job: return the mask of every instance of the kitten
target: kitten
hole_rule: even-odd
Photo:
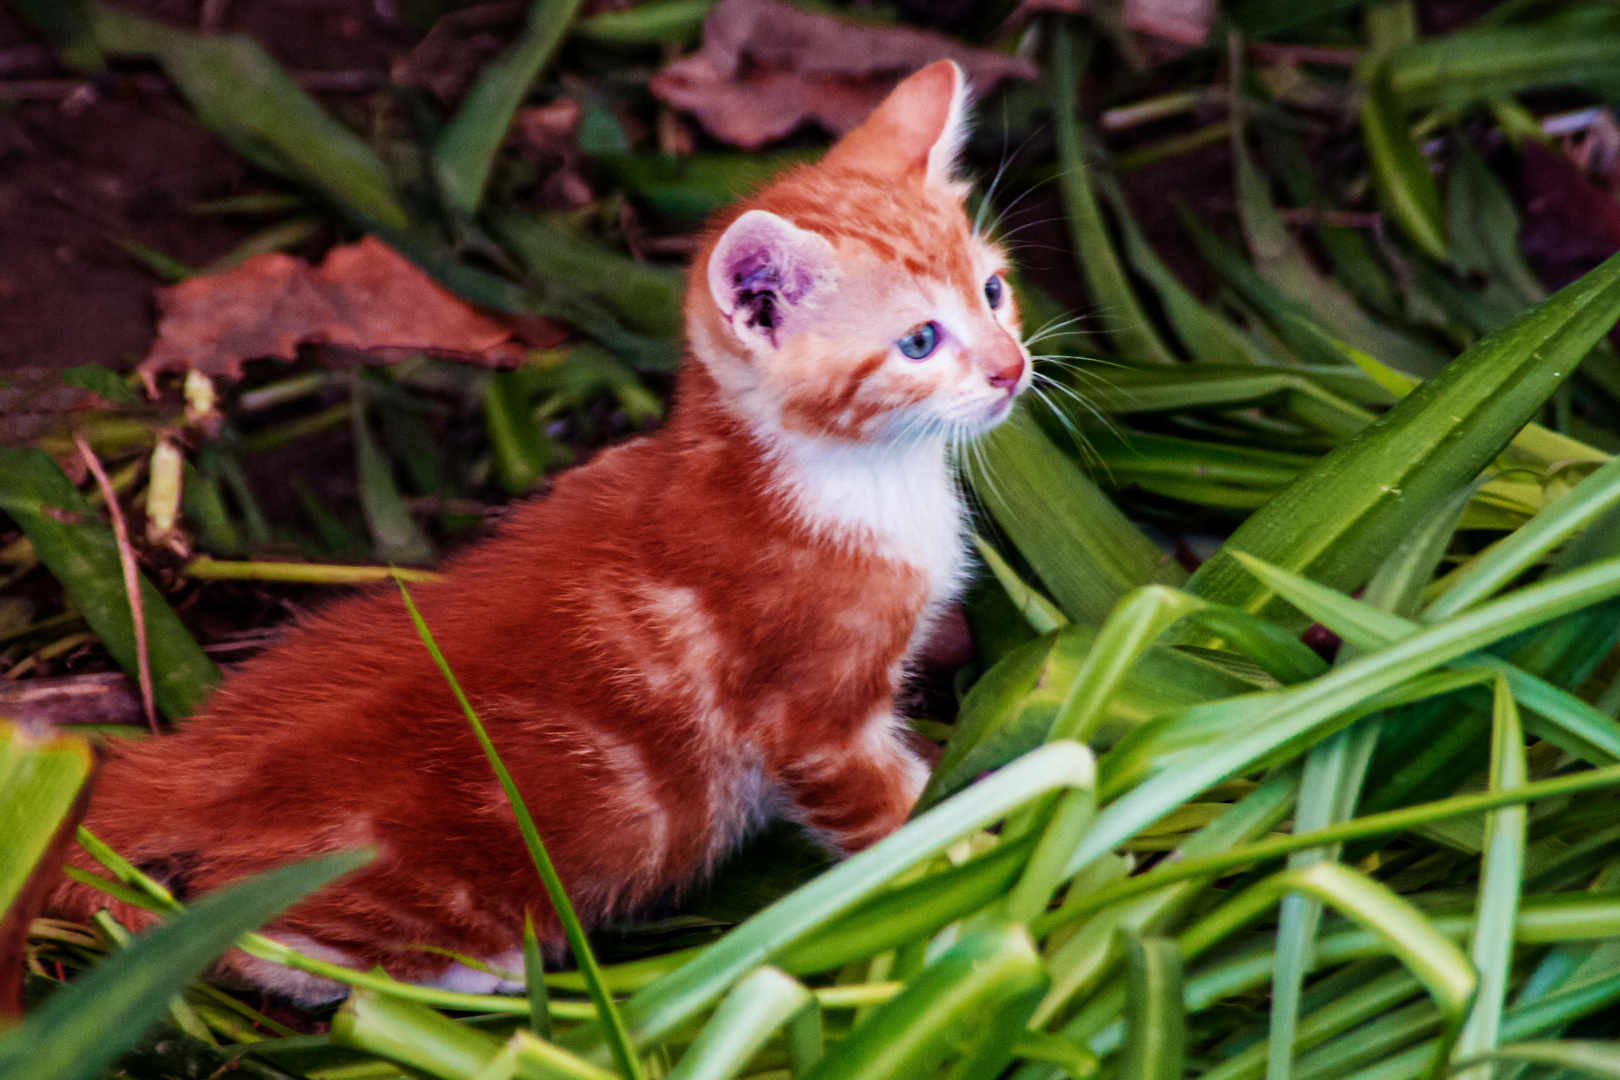
[[[868,846],[904,822],[926,778],[894,707],[911,658],[965,579],[964,527],[948,446],[1004,419],[1031,377],[1002,253],[972,229],[950,169],[963,134],[966,90],[960,69],[945,60],[914,74],[817,164],[797,168],[716,220],[692,270],[685,308],[690,348],[669,424],[560,477],[551,496],[513,509],[495,538],[450,562],[444,582],[413,586],[413,595],[529,804],[572,900],[587,926],[622,917],[697,880],[766,818],[791,817],[842,854]],[[523,913],[531,908],[554,955],[563,939],[501,788],[392,585],[338,602],[290,629],[281,642],[238,669],[178,734],[116,747],[101,774],[86,825],[184,898],[314,853],[376,844],[378,860],[285,913],[266,932],[303,952],[363,969],[380,964],[396,977],[474,992],[497,989],[496,977],[404,945],[436,945],[520,972]],[[220,974],[312,1003],[341,994],[337,984],[232,952]],[[105,903],[103,895],[66,881],[54,892],[53,910],[82,920]],[[114,902],[115,915],[139,927],[151,917]]]

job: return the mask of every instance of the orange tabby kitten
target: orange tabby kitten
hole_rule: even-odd
[[[926,778],[894,707],[912,657],[966,577],[963,518],[948,445],[1002,421],[1031,377],[1002,252],[971,228],[950,170],[962,136],[967,95],[957,66],[941,61],[906,79],[872,117],[815,164],[796,169],[716,219],[692,270],[685,308],[690,347],[670,424],[560,477],[550,497],[515,508],[495,538],[450,562],[443,582],[414,588],[421,609],[524,794],[571,897],[588,926],[623,916],[696,880],[766,818],[799,820],[839,853],[869,845],[903,823]],[[202,712],[171,736],[118,746],[102,773],[86,823],[117,849],[186,897],[312,853],[376,844],[377,861],[283,914],[267,932],[313,956],[462,990],[490,991],[499,978],[406,945],[440,946],[519,972],[524,911],[532,909],[552,950],[563,940],[500,787],[391,585],[330,605],[231,675]],[[311,1002],[341,993],[336,984],[233,952],[225,974]],[[57,912],[85,918],[106,898],[65,880],[53,896]],[[148,916],[114,903],[118,917],[139,926]]]

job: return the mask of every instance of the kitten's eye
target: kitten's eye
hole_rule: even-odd
[[[939,331],[936,323],[928,322],[916,327],[896,343],[902,354],[911,359],[920,361],[928,357],[937,347],[939,340]]]
[[[990,277],[986,282],[984,288],[985,295],[989,305],[992,310],[998,309],[1001,303],[1003,295],[1003,283],[999,274]]]

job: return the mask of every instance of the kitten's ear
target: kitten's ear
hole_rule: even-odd
[[[713,300],[738,337],[750,345],[778,345],[778,330],[796,314],[836,275],[835,252],[830,242],[819,234],[799,228],[780,216],[761,210],[750,210],[735,220],[718,239],[707,264],[707,280]]]
[[[823,159],[828,163],[852,166],[864,171],[897,176],[923,174],[930,183],[951,187],[951,171],[965,136],[969,94],[964,74],[953,60],[939,60],[903,80],[865,122],[845,136]]]

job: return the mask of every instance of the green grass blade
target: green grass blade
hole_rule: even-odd
[[[1474,347],[1398,403],[1380,421],[1349,444],[1336,449],[1280,495],[1250,517],[1188,583],[1189,592],[1259,612],[1275,597],[1267,586],[1247,576],[1231,552],[1242,551],[1341,589],[1358,587],[1438,503],[1477,474],[1550,395],[1620,314],[1620,258],[1613,258]]]
[[[169,1000],[248,930],[258,926],[292,903],[371,860],[369,851],[325,856],[268,872],[206,897],[106,959],[72,985],[56,993],[19,1028],[0,1040],[0,1077],[4,1080],[85,1080],[102,1075],[103,1068],[167,1013]]]
[[[205,37],[179,30],[99,2],[88,5],[97,44],[109,54],[154,56],[194,110],[199,120],[257,166],[316,188],[353,215],[396,230],[407,227],[408,215],[380,158],[364,141],[329,115],[253,39],[235,33]]]
[[[544,960],[530,911],[525,911],[523,949],[526,995],[529,1006],[530,1028],[540,1039],[551,1040],[552,1028],[546,981],[544,973]]]
[[[1128,946],[1128,992],[1125,1019],[1125,1041],[1119,1071],[1120,1080],[1181,1080],[1184,1074],[1187,1045],[1186,1020],[1183,1003],[1182,957],[1175,942],[1164,938],[1144,939],[1131,933]]]
[[[36,738],[12,723],[0,722],[0,835],[7,839],[0,847],[0,923],[34,871],[61,826],[91,770],[92,760],[89,744],[67,733]]]
[[[1200,854],[1157,866],[1150,871],[1106,887],[1034,922],[1032,931],[1041,936],[1060,924],[1176,883],[1208,877],[1308,848],[1394,834],[1426,823],[1493,810],[1506,806],[1579,792],[1620,786],[1620,766],[1612,766],[1545,781],[1533,782],[1507,792],[1491,792],[1466,795],[1362,817],[1310,832],[1258,841],[1208,855]],[[1578,912],[1574,917],[1577,923],[1590,912]]]
[[[1432,1054],[1428,1075],[1441,1075],[1476,989],[1476,974],[1465,956],[1452,942],[1431,927],[1420,912],[1381,883],[1337,863],[1323,862],[1303,870],[1285,871],[1269,878],[1219,907],[1182,935],[1180,946],[1183,957],[1194,958],[1254,919],[1290,891],[1312,896],[1373,933],[1423,983],[1444,1020],[1441,1039]]]
[[[1065,21],[1053,38],[1051,64],[1055,87],[1055,123],[1059,176],[1058,183],[1078,259],[1093,304],[1103,312],[1109,336],[1123,355],[1134,361],[1167,364],[1175,362],[1140,303],[1120,263],[1096,199],[1086,155],[1086,136],[1077,112],[1081,72],[1084,66],[1072,27]]]
[[[1393,52],[1386,60],[1391,90],[1411,107],[1437,107],[1459,112],[1476,103],[1540,86],[1591,86],[1609,90],[1620,77],[1620,14],[1600,4],[1568,10],[1537,22],[1507,27],[1488,26],[1424,38]]]
[[[1107,201],[1118,225],[1126,256],[1133,270],[1153,287],[1175,332],[1190,353],[1199,361],[1230,364],[1262,364],[1270,361],[1264,350],[1240,329],[1203,305],[1162,261],[1142,233],[1115,180],[1110,176],[1098,175],[1097,187]]]
[[[1620,761],[1620,727],[1607,715],[1543,679],[1497,657],[1482,653],[1447,662],[1454,667],[1486,668],[1503,673],[1516,698],[1542,718],[1534,724],[1535,732],[1576,756],[1599,765]],[[1236,557],[1296,607],[1338,634],[1358,649],[1375,650],[1410,636],[1421,624],[1376,609],[1327,588],[1239,553]]]
[[[1457,1073],[1464,1076],[1471,1065],[1496,1061],[1521,1062],[1550,1066],[1602,1080],[1620,1080],[1620,1042],[1605,1042],[1585,1040],[1561,1040],[1546,1042],[1524,1042],[1499,1048],[1492,1052],[1458,1063]]]
[[[1076,743],[1055,743],[1036,750],[940,805],[757,914],[686,965],[640,990],[626,1006],[626,1015],[640,1041],[657,1040],[722,996],[741,975],[765,962],[817,928],[832,922],[902,873],[941,852],[962,837],[1004,818],[1009,812],[1050,792],[1087,783],[1095,770],[1090,752]],[[586,1046],[599,1042],[600,1033],[586,1030],[577,1041]]]
[[[1385,210],[1405,235],[1428,257],[1444,263],[1449,258],[1446,225],[1438,186],[1421,149],[1412,137],[1398,102],[1381,70],[1372,77],[1361,112],[1363,139],[1378,195]]]
[[[605,1023],[607,1041],[615,1063],[625,1080],[641,1080],[640,1063],[613,998],[604,983],[592,949],[520,792],[471,704],[439,648],[403,581],[396,581],[416,630],[461,706],[510,803],[538,873],[561,923],[593,1004]]]
[[[993,850],[960,866],[937,872],[874,896],[774,955],[771,962],[794,975],[828,971],[925,938],[958,919],[963,918],[1005,896],[1025,871],[1035,845],[1034,835],[1002,841]]]
[[[1227,778],[1359,703],[1408,679],[1522,630],[1620,594],[1620,559],[1612,559],[1524,589],[1414,634],[1372,655],[1351,662],[1310,683],[1265,697],[1270,701],[1254,709],[1244,732],[1213,747],[1200,747],[1178,757],[1175,768],[1159,772],[1105,808],[1070,864],[1074,870],[1127,839],[1200,791]]]
[[[1034,996],[1044,988],[1046,979],[1031,941],[1021,927],[1005,926],[975,933],[952,946],[907,983],[905,990],[871,1012],[847,1037],[835,1044],[807,1075],[808,1080],[863,1080],[880,1078],[919,1080],[932,1074],[956,1046],[978,1042],[986,1035],[1005,1039],[1007,1057],[1023,1021],[1004,1014],[1021,1006],[1032,1007]]]
[[[797,981],[776,968],[766,966],[741,980],[722,1001],[709,1021],[669,1075],[669,1080],[729,1080],[744,1068],[762,1046],[792,1017],[811,1000],[809,992]]]
[[[523,34],[507,52],[485,66],[456,113],[435,139],[432,154],[432,170],[445,203],[452,212],[468,219],[477,211],[498,150],[531,84],[563,39],[580,6],[581,0],[536,0],[531,6]]]
[[[1020,613],[1037,633],[1046,633],[1067,626],[1070,622],[1053,603],[1022,580],[995,548],[975,533],[973,541],[983,560]]]
[[[1069,619],[1094,625],[1102,623],[1114,605],[1131,589],[1152,582],[1179,586],[1186,574],[1139,531],[1049,438],[1026,408],[1020,406],[1008,420],[983,437],[965,462],[975,491],[1035,571]]]
[[[487,385],[484,400],[485,425],[502,488],[510,495],[527,494],[543,479],[546,468],[553,463],[552,444],[535,419],[533,402],[527,390],[532,382],[531,372],[520,370],[492,373]]]
[[[1053,721],[1048,736],[1049,740],[1074,739],[1083,743],[1091,738],[1110,697],[1140,653],[1172,625],[1202,606],[1201,601],[1179,590],[1156,586],[1143,586],[1120,600],[1100,630]]]
[[[1570,536],[1590,525],[1620,502],[1620,459],[1615,459],[1602,466],[1471,565],[1456,578],[1450,588],[1430,605],[1423,615],[1424,621],[1434,621],[1462,610],[1493,594],[1540,560]]]
[[[1526,808],[1522,805],[1501,808],[1487,816],[1476,919],[1471,946],[1471,959],[1480,977],[1478,996],[1456,1049],[1456,1057],[1472,1057],[1496,1046],[1511,973],[1514,926],[1517,920],[1525,861]],[[1515,702],[1505,677],[1495,679],[1490,791],[1503,791],[1524,786],[1528,778],[1524,739]],[[1466,1080],[1490,1080],[1491,1069],[1487,1066],[1464,1072]]]
[[[574,30],[577,36],[613,45],[626,46],[649,45],[663,43],[690,44],[697,39],[704,19],[714,4],[714,0],[655,0],[626,10],[606,10],[579,21]]]
[[[57,578],[114,659],[134,679],[138,670],[135,630],[117,545],[111,529],[101,525],[94,510],[47,453],[37,449],[0,449],[0,504],[30,539],[38,556]],[[156,707],[173,720],[188,716],[201,705],[221,677],[218,667],[209,659],[163,597],[143,575],[139,575]]]
[[[1095,780],[1089,786],[1072,788],[1061,795],[1024,872],[1006,899],[1004,909],[1007,921],[1027,924],[1048,908],[1054,893],[1063,880],[1063,871],[1069,858],[1095,814]]]
[[[433,545],[412,516],[395,481],[392,462],[372,435],[363,402],[364,376],[357,372],[353,381],[355,401],[351,424],[356,457],[356,469],[361,507],[374,543],[375,556],[382,562],[413,564],[431,563],[434,559]]]

